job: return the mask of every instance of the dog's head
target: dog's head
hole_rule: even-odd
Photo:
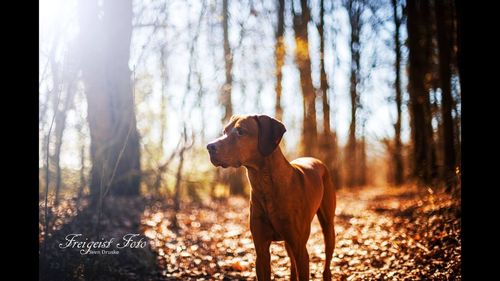
[[[228,124],[224,127],[223,136],[209,143],[207,147],[210,157],[211,162],[216,166],[229,167],[236,167],[245,166],[258,161],[264,157],[269,156],[276,148],[286,130],[285,126],[279,121],[266,115],[233,115],[230,119]]]

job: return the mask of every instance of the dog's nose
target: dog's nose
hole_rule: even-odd
[[[207,150],[211,153],[215,153],[216,151],[216,147],[214,143],[211,143],[207,145]]]

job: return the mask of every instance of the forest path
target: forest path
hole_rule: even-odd
[[[336,225],[337,241],[331,268],[335,280],[414,280],[424,278],[428,280],[461,280],[461,243],[460,200],[442,193],[408,187],[400,188],[373,187],[354,190],[341,189],[337,195]],[[167,280],[255,280],[255,256],[248,224],[249,205],[247,199],[231,198],[226,201],[207,204],[186,204],[177,216],[180,229],[176,233],[171,230],[172,210],[161,203],[149,206],[143,214],[141,230],[151,240],[152,247],[157,254],[157,261],[163,271],[158,274]],[[316,217],[312,225],[311,235],[307,244],[310,258],[311,280],[321,280],[324,260],[324,248],[322,232]],[[271,245],[273,280],[289,280],[289,261],[282,241]]]

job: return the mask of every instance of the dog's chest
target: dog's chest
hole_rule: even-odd
[[[255,216],[259,217],[260,222],[267,226],[267,228],[272,237],[272,241],[283,241],[282,229],[279,218],[277,217],[275,212],[272,211],[273,207],[265,204],[261,201],[259,210],[255,210]]]
[[[274,186],[274,184],[270,177],[264,177],[266,176],[257,178],[257,180],[251,181],[252,191],[252,195],[256,201],[258,201],[260,206],[262,210],[269,219],[276,214],[277,209],[275,205],[277,200],[277,186]]]
[[[276,206],[274,201],[269,197],[272,195],[266,194],[257,194],[253,193],[252,196],[253,213],[252,215],[259,218],[260,221],[267,225],[269,229],[272,234],[272,241],[283,241],[283,228],[286,224],[284,219],[279,211],[279,206]]]
[[[280,196],[284,196],[279,193],[280,187],[278,182],[272,180],[270,174],[261,174],[258,176],[253,175],[249,177],[252,188],[252,200],[255,206],[254,211],[254,215],[261,218],[263,222],[269,226],[273,233],[273,241],[283,241],[282,233],[283,218],[278,205],[280,201]]]

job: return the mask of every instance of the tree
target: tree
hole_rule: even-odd
[[[311,70],[311,62],[309,52],[308,29],[308,25],[310,21],[310,10],[307,4],[307,0],[300,0],[300,13],[297,12],[292,1],[293,19],[293,26],[295,34],[295,59],[300,75],[300,82],[303,98],[303,117],[301,147],[301,154],[304,156],[312,156],[316,153],[315,149],[317,146],[317,133],[316,110],[316,96],[312,81]]]
[[[60,161],[61,150],[63,142],[63,137],[66,126],[66,119],[67,113],[73,102],[73,97],[75,90],[73,87],[73,81],[71,81],[67,88],[67,89],[62,109],[55,108],[56,112],[55,119],[55,136],[56,138],[54,156],[53,154],[56,171],[56,179],[55,200],[54,204],[58,206],[60,199],[60,193],[62,182],[61,168]]]
[[[163,156],[165,153],[164,148],[165,142],[165,137],[167,126],[166,112],[167,110],[167,98],[166,85],[168,80],[167,69],[167,59],[166,48],[162,47],[160,50],[160,74],[162,78],[161,81],[160,114],[159,119],[160,125],[160,131],[159,150]],[[163,181],[163,175],[166,169],[167,165],[163,164],[159,164],[156,173],[156,177],[155,181],[153,185],[153,189],[157,192],[159,191]]]
[[[54,83],[60,92],[61,93],[61,97],[64,96],[64,100],[62,103],[62,109],[58,105],[59,101],[54,105],[55,115],[55,146],[53,158],[56,171],[55,200],[54,204],[58,206],[60,199],[60,192],[62,184],[62,169],[60,164],[61,152],[63,142],[63,138],[66,127],[67,112],[73,107],[74,97],[76,90],[76,84],[77,74],[72,62],[75,59],[73,49],[69,48],[66,52],[66,60],[62,63],[63,69],[56,71],[59,73],[53,73]],[[60,68],[55,61],[54,57],[50,58],[53,69],[58,69]],[[62,96],[62,91],[66,94]]]
[[[394,63],[395,71],[395,80],[394,84],[395,90],[395,97],[397,113],[397,118],[394,127],[395,132],[394,141],[393,161],[394,165],[394,183],[398,186],[404,182],[403,173],[402,144],[401,139],[402,97],[401,74],[401,59],[402,61],[400,30],[403,18],[398,13],[398,9],[399,5],[397,0],[391,0],[393,11],[393,19],[395,28],[394,37],[395,65]]]
[[[435,1],[435,10],[437,29],[437,34],[439,54],[439,76],[441,91],[441,107],[442,129],[442,145],[444,162],[442,175],[449,190],[453,184],[455,164],[456,164],[455,156],[454,137],[454,124],[452,115],[453,99],[451,91],[451,64],[452,40],[450,37],[453,31],[451,10],[452,2],[443,0],[441,1]]]
[[[131,81],[131,71],[128,65],[129,60],[132,28],[132,0],[104,0],[100,6],[97,1],[79,1],[80,48],[81,56],[80,62],[87,101],[87,117],[89,126],[91,143],[90,147],[92,166],[91,170],[90,189],[93,200],[105,196],[108,192],[113,195],[126,195],[133,196],[139,194],[140,174],[140,162],[139,137],[136,126],[133,91]]]
[[[283,110],[281,106],[282,86],[282,78],[283,74],[282,72],[282,68],[284,64],[285,55],[284,32],[285,26],[284,22],[285,14],[285,0],[278,0],[277,19],[278,17],[276,32],[275,52],[276,82],[276,93],[275,112],[275,116],[278,120],[282,120],[283,114]]]
[[[228,0],[222,0],[223,8],[222,6],[223,22],[223,47],[224,53],[225,75],[225,80],[221,94],[221,103],[225,111],[222,121],[223,125],[225,125],[233,114],[233,111],[231,97],[233,78],[232,79],[233,57],[231,47],[229,41],[229,13]],[[230,193],[234,195],[244,195],[244,185],[243,174],[241,170],[231,168],[222,172],[222,177],[229,185]]]
[[[361,81],[361,76],[360,72],[361,68],[361,63],[360,59],[361,55],[360,34],[363,23],[361,17],[364,10],[364,0],[348,0],[343,3],[347,10],[349,18],[349,23],[351,28],[350,37],[350,50],[351,56],[350,79],[350,88],[351,114],[351,120],[349,128],[349,132],[346,157],[347,156],[348,173],[347,174],[347,186],[352,187],[358,185],[357,181],[357,177],[359,166],[357,156],[357,142],[356,138],[357,122],[357,110],[360,106],[360,95],[358,91],[358,86]]]
[[[81,167],[79,171],[79,185],[77,195],[76,203],[76,207],[78,210],[87,182],[85,172],[86,167],[85,166],[85,161],[86,148],[83,134],[81,132],[83,129],[83,123],[79,122],[78,124],[77,122],[76,128],[80,133],[80,139],[79,143],[80,149],[80,163]]]
[[[361,140],[358,142],[357,147],[357,159],[359,159],[359,167],[356,181],[358,186],[364,186],[367,184],[368,180],[367,171],[368,167],[367,163],[366,142],[366,132],[365,128],[366,124],[366,119],[363,119],[361,125],[362,129],[362,133]]]
[[[319,4],[319,23],[317,27],[320,39],[320,90],[322,101],[323,125],[323,133],[321,136],[321,148],[322,152],[325,156],[324,160],[332,176],[334,185],[337,189],[339,186],[339,176],[337,159],[338,147],[336,133],[331,130],[330,109],[330,102],[328,96],[328,91],[330,88],[325,68],[325,47],[326,41],[325,34],[325,5],[324,0],[321,0]]]
[[[463,49],[463,38],[464,34],[463,21],[463,3],[459,0],[455,0],[456,26],[457,53],[457,65],[459,74],[460,88],[460,96],[463,97],[464,81],[464,69],[463,64],[464,60]]]
[[[431,121],[429,97],[429,87],[426,83],[426,74],[429,73],[429,60],[431,44],[428,37],[429,31],[429,16],[429,4],[427,0],[421,1],[409,0],[407,3],[407,20],[408,36],[409,58],[409,81],[408,90],[410,97],[410,111],[413,149],[412,153],[413,163],[413,175],[421,182],[425,184],[430,184],[435,176],[435,161]]]
[[[179,227],[177,219],[177,214],[180,210],[181,192],[182,171],[184,166],[185,154],[189,149],[191,149],[195,142],[194,135],[192,135],[190,143],[188,143],[188,138],[186,124],[185,122],[183,125],[182,141],[181,139],[182,145],[180,149],[178,154],[179,158],[179,162],[176,173],[176,181],[174,190],[175,192],[174,197],[174,201],[173,226],[177,231]]]

